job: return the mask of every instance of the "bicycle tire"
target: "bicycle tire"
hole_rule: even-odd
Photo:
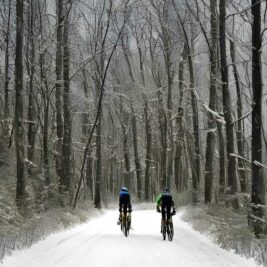
[[[166,224],[167,223],[163,222],[162,232],[163,240],[166,240]]]
[[[123,232],[126,238],[127,236],[128,238],[129,232],[129,224],[128,220],[129,220],[128,216],[126,216],[124,221],[123,224]]]
[[[128,235],[129,237],[130,229],[130,224],[129,217],[127,217],[127,229]]]
[[[126,238],[128,235],[127,226],[125,224],[124,229],[124,234]]]
[[[168,240],[171,241],[173,240],[174,232],[173,228],[173,224],[171,223],[169,224],[168,225],[169,229],[168,233],[169,231],[168,236]]]

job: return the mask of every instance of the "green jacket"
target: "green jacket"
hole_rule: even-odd
[[[162,199],[162,193],[161,193],[157,196],[156,201],[156,205],[161,205]]]

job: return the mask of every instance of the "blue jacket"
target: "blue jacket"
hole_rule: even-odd
[[[131,202],[130,195],[128,191],[120,191],[119,198],[119,206],[121,211],[122,206],[129,207],[127,208],[131,209]]]

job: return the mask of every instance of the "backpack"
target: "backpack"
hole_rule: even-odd
[[[162,197],[161,202],[162,200],[162,206],[172,206],[173,204],[172,195],[170,193],[166,192],[164,192],[163,194],[162,192]]]

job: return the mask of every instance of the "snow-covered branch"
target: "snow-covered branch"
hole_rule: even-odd
[[[218,122],[224,124],[226,123],[224,118],[223,117],[219,115],[219,113],[209,108],[206,104],[202,102],[203,107],[204,107],[207,112],[212,114]]]

